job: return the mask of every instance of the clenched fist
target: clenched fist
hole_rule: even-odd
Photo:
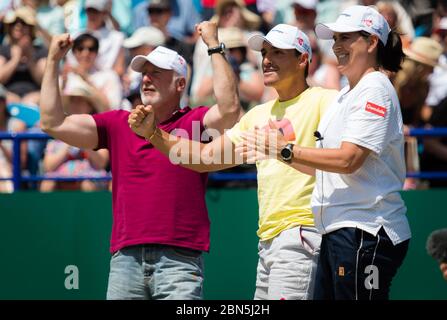
[[[204,42],[209,48],[218,46],[219,42],[218,37],[217,27],[216,23],[211,22],[207,21],[204,21],[197,25],[196,24],[196,29],[199,34]]]
[[[155,118],[152,106],[148,106],[138,105],[130,114],[128,118],[128,123],[131,129],[138,135],[148,139],[152,136],[156,128],[155,125]]]
[[[64,33],[66,34],[54,35],[52,38],[49,49],[48,58],[49,59],[57,62],[61,60],[73,46],[73,40],[68,33]]]

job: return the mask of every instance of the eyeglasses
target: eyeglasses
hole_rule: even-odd
[[[89,46],[80,46],[72,49],[75,51],[81,52],[87,49],[90,53],[95,52],[96,54],[97,50],[95,47]]]

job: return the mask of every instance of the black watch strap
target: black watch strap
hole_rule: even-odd
[[[224,43],[220,43],[219,46],[211,48],[208,49],[208,55],[213,55],[211,54],[217,53],[224,54],[225,52],[225,47]]]

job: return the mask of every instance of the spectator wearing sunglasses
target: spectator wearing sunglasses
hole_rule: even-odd
[[[122,91],[123,91],[120,79],[116,72],[112,69],[100,70],[96,67],[96,63],[98,56],[99,46],[99,41],[96,37],[89,33],[83,33],[77,37],[74,41],[72,52],[76,63],[68,63],[64,66],[63,75],[63,88],[70,86],[70,81],[80,81],[75,78],[80,78],[90,86],[95,97],[99,100],[100,104],[98,112],[105,111],[111,109],[120,109],[123,96]]]
[[[7,97],[7,102],[20,102],[37,105],[39,102],[39,94],[46,58],[47,50],[42,46],[33,44],[36,33],[36,23],[35,11],[27,7],[21,7],[13,11],[11,11],[5,16],[4,21],[7,33],[4,45],[0,46],[0,83],[3,84],[8,92]]]

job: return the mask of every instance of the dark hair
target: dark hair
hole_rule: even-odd
[[[93,41],[93,50],[94,48],[95,52],[98,52],[99,48],[99,41],[96,37],[89,33],[86,33],[82,34],[77,37],[76,38],[73,43],[73,50],[80,48],[85,41],[89,40]]]
[[[380,67],[384,69],[392,72],[396,72],[401,69],[401,65],[405,57],[405,55],[402,49],[402,44],[400,34],[395,31],[396,30],[391,30],[388,36],[388,40],[385,46],[379,39],[378,43],[377,60]],[[362,31],[359,33],[364,37],[368,37],[372,34]]]

